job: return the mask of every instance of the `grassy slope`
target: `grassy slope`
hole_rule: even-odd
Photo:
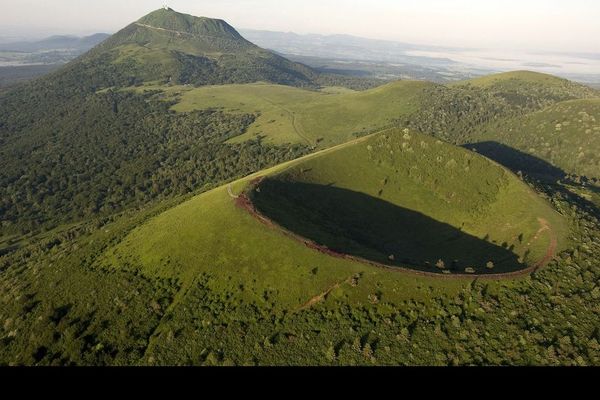
[[[324,349],[331,345],[330,340],[346,340],[341,353],[349,348],[353,337],[361,336],[361,348],[374,340],[367,330],[397,330],[377,347],[378,363],[440,363],[429,350],[442,348],[447,353],[466,347],[480,353],[480,347],[493,352],[492,358],[472,359],[474,363],[525,363],[549,362],[542,358],[516,358],[529,351],[537,356],[544,354],[546,339],[539,339],[535,346],[518,347],[517,338],[523,343],[531,338],[523,327],[530,323],[542,328],[544,337],[552,337],[557,332],[571,332],[572,325],[593,326],[583,334],[588,338],[595,322],[587,304],[566,288],[563,303],[554,302],[558,288],[579,278],[577,265],[554,265],[535,277],[485,284],[485,292],[497,300],[492,311],[488,311],[489,301],[480,303],[478,297],[463,302],[465,293],[472,293],[482,282],[435,279],[386,271],[322,255],[262,226],[234,205],[223,187],[199,196],[141,225],[117,245],[108,250],[98,245],[84,260],[90,262],[102,254],[100,264],[108,268],[111,279],[86,278],[95,289],[108,295],[98,296],[83,285],[77,272],[82,260],[68,260],[70,254],[80,256],[74,245],[65,251],[66,257],[53,268],[45,265],[36,286],[55,280],[60,283],[39,291],[37,297],[46,305],[77,304],[84,312],[93,305],[106,303],[109,308],[98,307],[98,331],[109,336],[114,334],[114,325],[107,329],[103,322],[118,321],[122,337],[134,342],[143,350],[145,342],[126,330],[144,321],[151,327],[142,327],[152,337],[143,357],[127,360],[136,363],[208,363],[216,349],[222,349],[235,363],[306,364],[324,363]],[[115,285],[115,275],[128,284],[135,280],[120,271],[134,271],[136,279],[148,276],[179,277],[184,286],[175,297],[175,301],[159,315],[146,315],[153,295],[162,304],[157,288],[125,293],[126,306],[118,302],[127,288]],[[455,323],[456,304],[463,304],[462,320],[470,304],[478,318],[465,321],[464,332],[473,332],[474,338],[471,345],[455,332],[439,333],[438,320]],[[316,307],[305,313],[293,313],[299,306],[339,283],[321,307]],[[355,317],[361,307],[378,309],[378,327]],[[229,308],[241,302],[261,310],[267,319],[257,322],[253,313],[244,314],[242,309]],[[535,284],[545,292],[554,284],[553,298],[522,295]],[[96,245],[97,236],[113,234],[111,227],[96,232],[93,240],[86,239],[85,246]],[[407,320],[393,320],[392,324],[382,317],[399,310]],[[286,341],[277,343],[273,339],[278,331],[295,333]],[[356,272],[363,274],[357,287],[343,283]],[[235,318],[240,318],[240,326],[250,326],[249,331],[226,327]],[[277,173],[302,161],[295,161],[261,173]],[[252,177],[234,183],[234,192],[240,192]],[[584,354],[573,349],[573,353],[560,353],[562,360]],[[339,319],[337,312],[347,305],[356,306]],[[261,341],[269,334],[258,357],[255,341]],[[66,317],[55,329],[63,335],[67,321]],[[315,314],[331,318],[327,324],[315,318]],[[281,312],[290,314],[288,321],[282,325]],[[7,281],[6,287],[18,291],[16,283]],[[325,154],[353,145],[349,144],[320,153]],[[377,304],[371,299],[374,294],[385,300]],[[12,292],[7,291],[6,301],[13,304]],[[30,313],[29,321],[38,321],[37,313]],[[577,292],[585,296],[593,285]],[[413,338],[404,344],[405,330]],[[197,288],[210,287],[210,296]],[[270,251],[264,248],[267,242],[273,244]],[[15,353],[24,354],[14,343]],[[129,348],[131,344],[123,340],[123,348]],[[499,292],[504,293],[502,298],[493,297]],[[214,298],[225,299],[223,303],[215,302]],[[324,331],[316,334],[310,328]],[[21,335],[26,343],[29,335]],[[154,323],[159,328],[153,333]]]
[[[449,85],[456,88],[473,88],[484,89],[494,96],[502,99],[516,109],[520,108],[524,111],[535,111],[558,102],[570,100],[596,98],[600,97],[600,92],[584,85],[551,75],[528,71],[515,71],[505,73],[495,74]]]
[[[172,108],[180,112],[209,108],[223,108],[227,110],[245,113],[257,113],[261,115],[244,136],[237,137],[232,141],[239,142],[263,135],[267,143],[277,144],[292,143],[306,143],[323,148],[350,140],[356,137],[391,125],[393,119],[413,113],[418,105],[417,99],[423,89],[433,84],[421,82],[402,81],[393,83],[367,91],[359,92],[327,88],[323,92],[311,91],[276,85],[262,84],[211,86],[194,89],[185,87],[159,87],[171,94],[178,94],[180,101]]]
[[[95,264],[103,270],[140,270],[140,275],[153,279],[177,279],[181,287],[153,335],[143,361],[150,363],[194,363],[206,356],[206,346],[223,348],[236,364],[249,359],[256,350],[252,335],[261,335],[265,322],[258,321],[241,323],[249,329],[247,336],[227,329],[255,313],[243,310],[264,310],[275,318],[290,317],[284,329],[300,330],[301,322],[293,328],[296,312],[325,298],[324,310],[339,308],[341,303],[349,307],[361,307],[385,296],[385,309],[403,307],[410,301],[429,303],[436,296],[454,296],[470,284],[471,280],[446,280],[380,269],[365,264],[324,255],[284,235],[276,229],[266,227],[244,210],[236,206],[225,186],[198,196],[151,219],[133,230],[117,245],[109,247]],[[499,174],[511,182],[487,215],[466,228],[483,236],[493,226],[492,238],[502,240],[526,229],[527,238],[539,227],[531,216],[544,216],[549,220],[563,247],[567,228],[563,219],[504,170],[488,165],[491,178]],[[347,164],[356,151],[368,153],[367,146],[373,146],[382,139],[379,133],[325,150],[253,175],[232,183],[233,193],[241,193],[253,178],[266,175],[271,176],[305,166],[324,167],[321,178],[327,180],[334,174],[340,185],[356,183],[358,188],[372,180],[368,175],[365,180],[332,171],[328,164],[341,162]],[[313,364],[320,358],[318,347],[306,352],[292,343],[274,353],[262,353],[268,357],[260,361],[275,364]],[[445,154],[476,159],[474,175],[486,174],[481,169],[488,161],[425,136],[413,136],[415,155],[408,160],[415,163],[424,152],[417,147],[422,142],[443,148]],[[430,207],[440,203],[432,199],[429,205],[419,205],[418,197],[425,191],[413,182],[414,186],[395,193],[394,200],[424,211],[436,212]],[[205,307],[226,300],[227,304],[237,304],[224,315],[205,316],[202,320],[187,321],[195,313],[188,311],[190,307]],[[195,338],[204,331],[192,327],[200,325],[207,327],[216,322],[226,332],[222,338]],[[542,233],[532,248],[532,257],[538,257],[548,246],[549,236]],[[453,207],[441,207],[435,217],[464,222],[464,218],[454,216],[448,211]],[[431,159],[424,158],[421,165],[431,164]],[[301,334],[302,344],[309,336]],[[455,179],[464,172],[458,170]],[[372,173],[379,178],[378,170]],[[435,157],[435,151],[427,157]]]
[[[480,87],[490,87],[496,85],[496,84],[505,82],[509,80],[518,80],[530,82],[541,83],[552,86],[558,86],[567,81],[552,75],[528,71],[522,70],[524,71],[514,71],[503,73],[494,74],[482,77],[472,79],[467,81],[451,83],[449,86],[459,86],[468,83]]]
[[[473,141],[478,142],[496,141],[511,147],[529,155],[543,160],[568,173],[587,176],[591,178],[600,178],[600,99],[587,99],[562,102],[535,113],[521,117],[509,119],[484,128],[481,133],[473,137]]]
[[[177,277],[188,287],[203,273],[216,274],[218,284],[232,289],[241,285],[246,289],[236,292],[235,296],[255,300],[266,290],[275,291],[277,306],[287,309],[297,307],[335,283],[343,281],[359,271],[372,279],[388,281],[390,285],[401,287],[398,299],[414,296],[413,288],[422,284],[453,288],[455,284],[441,283],[435,279],[418,277],[381,270],[358,263],[326,256],[282,235],[279,231],[266,228],[245,211],[235,206],[225,186],[201,195],[153,219],[136,229],[121,243],[106,253],[103,263],[108,266],[137,265],[144,274],[166,278]],[[505,215],[489,216],[467,228],[473,231],[488,232],[491,223],[501,227],[493,233],[493,238],[501,239],[515,236],[514,232],[525,230],[528,236],[539,228],[533,220],[522,215],[524,208],[534,215],[543,216],[550,220],[556,234],[562,239],[566,228],[558,215],[553,214],[546,204],[528,193],[524,185],[508,185],[505,197],[499,196],[499,202],[508,201],[508,197],[515,194],[523,195],[521,201],[510,201],[510,205],[498,204],[492,207],[492,215],[499,205],[516,214],[512,217]],[[253,177],[280,172],[291,166],[302,165],[303,161],[309,160],[316,165],[340,154],[351,155],[354,150],[366,151],[367,146],[376,141],[376,137],[324,151],[241,180],[233,184],[233,191],[240,193]],[[539,257],[548,246],[548,238],[545,234],[532,249],[532,257]],[[505,218],[515,218],[507,220],[519,228],[504,230]],[[435,216],[440,217],[449,209],[444,208]],[[417,202],[414,197],[407,200],[406,205]],[[428,138],[418,137],[419,141],[432,141]],[[311,273],[316,267],[319,271],[317,276]],[[452,149],[467,156],[466,151]],[[341,152],[339,148],[347,148],[348,153]],[[359,295],[350,301],[361,301]],[[411,194],[417,195],[419,187]],[[448,213],[447,220],[454,219]],[[499,170],[500,175],[507,174]]]
[[[582,98],[597,97],[599,92],[587,86],[548,74],[529,71],[512,71],[503,73],[493,74],[465,81],[457,82],[448,84],[448,86],[462,86],[469,85],[481,88],[494,89],[497,93],[514,94],[531,89],[543,90],[545,95],[549,97],[555,96],[565,100],[568,98]]]
[[[437,259],[444,259],[448,268],[452,260],[460,260],[461,269],[470,266],[483,273],[486,261],[493,260],[496,265],[495,272],[504,272],[522,268],[510,256],[510,252],[497,249],[503,243],[530,264],[542,258],[550,243],[548,235],[538,235],[540,225],[538,218],[546,218],[561,236],[565,226],[558,216],[510,173],[467,151],[446,145],[427,136],[407,134],[403,136],[398,130],[379,137],[367,144],[349,147],[325,157],[315,158],[287,171],[275,179],[281,183],[273,185],[285,192],[269,195],[265,189],[254,195],[270,211],[288,226],[298,227],[308,234],[326,241],[338,249],[351,248],[358,254],[388,264],[402,265],[402,259],[414,260],[417,269],[434,272]],[[323,231],[321,223],[311,216],[316,209],[329,226]],[[359,243],[342,236],[349,231],[354,231]],[[395,254],[396,262],[390,264],[387,259],[390,254]],[[376,211],[386,209],[389,215],[379,215]],[[298,221],[289,220],[291,215],[298,217]],[[487,237],[489,242],[474,240]],[[310,195],[302,194],[307,191],[314,192]]]

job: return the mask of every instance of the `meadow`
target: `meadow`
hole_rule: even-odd
[[[394,125],[396,119],[414,113],[419,107],[419,98],[424,88],[434,84],[424,82],[408,81],[399,81],[365,91],[355,91],[345,88],[325,87],[320,90],[308,90],[286,86],[261,83],[238,85],[209,86],[197,88],[186,86],[163,87],[151,85],[135,89],[139,91],[158,89],[164,91],[167,99],[174,99],[178,102],[171,108],[179,113],[205,109],[217,109],[228,113],[257,114],[256,120],[243,135],[230,139],[229,143],[238,143],[261,137],[264,143],[276,145],[297,143],[321,149],[345,142],[353,139]]]

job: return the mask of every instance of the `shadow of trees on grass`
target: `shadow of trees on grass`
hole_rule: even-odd
[[[523,152],[498,142],[489,141],[485,142],[467,144],[462,147],[472,150],[502,165],[516,173],[520,171],[532,177],[549,181],[555,181],[563,178],[567,175],[565,171],[539,158]]]
[[[475,151],[480,154],[502,165],[515,173],[522,172],[525,176],[534,180],[538,190],[543,192],[551,198],[562,199],[572,204],[576,204],[582,209],[594,216],[600,219],[600,209],[596,204],[569,190],[562,183],[583,187],[595,193],[600,193],[600,188],[593,185],[589,185],[582,186],[579,181],[576,182],[569,178],[568,173],[544,160],[498,142],[488,141],[463,145],[464,148]],[[584,182],[588,179],[583,177]]]

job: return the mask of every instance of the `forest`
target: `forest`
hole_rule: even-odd
[[[300,145],[281,147],[263,145],[259,139],[239,144],[225,144],[227,140],[242,133],[254,120],[254,115],[234,115],[212,110],[178,114],[169,110],[170,104],[155,97],[153,93],[140,94],[108,91],[54,105],[53,113],[58,113],[62,118],[41,118],[25,130],[12,129],[4,125],[0,155],[0,209],[2,216],[2,233],[24,234],[36,229],[48,230],[64,223],[78,221],[97,215],[109,215],[129,207],[138,207],[153,201],[205,189],[225,181],[295,158],[306,153],[309,149]]]

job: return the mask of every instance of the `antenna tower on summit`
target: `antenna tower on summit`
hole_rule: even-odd
[[[168,7],[167,3],[164,3],[163,5],[163,9],[168,10],[169,10],[169,5]]]

